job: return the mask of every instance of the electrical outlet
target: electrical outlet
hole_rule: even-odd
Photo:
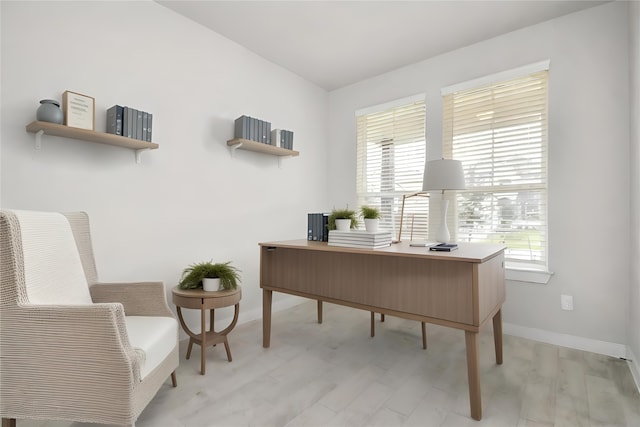
[[[573,297],[569,295],[561,295],[561,308],[564,310],[568,310],[570,311],[574,309],[573,304]]]

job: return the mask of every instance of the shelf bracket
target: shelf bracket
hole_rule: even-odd
[[[143,148],[145,149],[136,149],[135,152],[135,162],[138,164],[142,163],[141,162],[141,153],[148,150],[149,149]]]
[[[243,144],[242,142],[239,143],[232,146],[230,146],[230,153],[232,158],[234,158],[235,152],[236,150],[240,148]]]
[[[291,158],[293,156],[279,156],[278,159],[278,167],[281,168],[282,168],[282,160],[285,159]]]
[[[35,148],[36,150],[40,150],[41,149],[42,141],[42,135],[44,134],[44,130],[39,130],[39,131],[35,133]]]

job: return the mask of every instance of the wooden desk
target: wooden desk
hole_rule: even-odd
[[[263,290],[263,347],[270,347],[272,292],[276,291],[395,316],[464,330],[465,334],[471,417],[479,421],[482,415],[481,394],[478,363],[478,331],[489,319],[493,320],[496,363],[502,365],[502,331],[501,308],[505,298],[504,265],[504,245],[460,244],[458,250],[451,252],[431,252],[425,248],[411,247],[404,242],[386,248],[373,250],[328,246],[326,242],[295,240],[277,242],[261,243],[260,285]]]

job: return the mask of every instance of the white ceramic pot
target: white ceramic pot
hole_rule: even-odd
[[[377,232],[379,227],[379,219],[373,219],[365,218],[364,220],[365,224],[365,228],[367,232]]]
[[[220,288],[220,278],[206,278],[204,279],[203,280],[203,290],[206,291],[218,291]]]
[[[336,226],[336,230],[343,231],[349,231],[351,227],[351,220],[349,219],[337,219],[335,220]]]

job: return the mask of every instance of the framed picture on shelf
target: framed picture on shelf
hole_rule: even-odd
[[[95,130],[95,99],[89,96],[70,91],[65,91],[63,94],[63,102],[64,124],[70,127],[85,129],[90,130]]]

